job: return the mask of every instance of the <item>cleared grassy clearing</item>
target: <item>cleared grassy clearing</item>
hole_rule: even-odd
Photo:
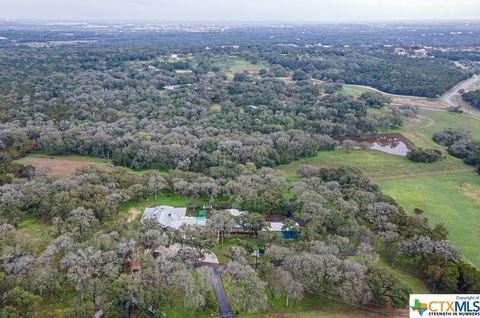
[[[33,153],[15,161],[22,164],[32,165],[41,172],[45,172],[47,175],[59,177],[66,176],[73,176],[77,170],[87,168],[93,165],[98,168],[106,170],[113,169],[112,160],[93,156],[73,155],[50,155],[38,152],[40,153]],[[148,172],[157,171],[160,173],[167,173],[167,171],[160,171],[153,169],[134,170],[129,168],[121,167],[131,173],[137,175],[143,175]]]
[[[363,93],[368,91],[373,92],[376,90],[372,89],[362,86],[354,85],[342,84],[342,89],[338,92],[341,94],[352,96],[356,97],[361,95]]]
[[[405,121],[403,129],[397,130],[419,147],[440,147],[432,139],[433,134],[447,128],[463,128],[471,131],[474,138],[480,139],[480,119],[470,115],[463,113],[442,112],[420,109],[418,118]]]
[[[356,150],[349,152],[343,149],[336,149],[332,151],[323,151],[318,153],[315,157],[309,158],[303,158],[288,164],[277,167],[284,171],[290,176],[295,175],[299,166],[303,164],[319,167],[334,168],[342,166],[347,166],[359,169],[368,177],[372,179],[392,179],[403,178],[420,174],[427,175],[439,175],[447,173],[454,173],[460,171],[473,171],[473,168],[467,166],[460,160],[449,156],[445,159],[431,164],[416,163],[404,157],[392,155],[372,150]]]
[[[39,153],[34,153],[15,161],[19,163],[34,166],[39,173],[54,177],[66,177],[75,175],[75,172],[80,169],[84,169],[93,166],[103,170],[107,170],[111,169],[111,160],[87,156],[80,156],[76,155],[66,156],[52,156]]]
[[[431,223],[445,223],[450,233],[449,238],[459,247],[465,259],[480,268],[480,255],[478,251],[478,243],[480,239],[480,231],[478,231],[478,221],[480,214],[480,178],[477,174],[470,172],[458,172],[430,177],[420,176],[394,180],[382,180],[378,182],[383,192],[391,196],[402,206],[407,210],[411,210],[416,207],[424,210]]]
[[[103,158],[93,156],[77,155],[49,155],[46,153],[40,152],[36,152],[38,153],[32,153],[25,157],[26,158],[32,157],[33,158],[50,158],[66,160],[84,161],[88,161],[88,162],[101,164],[106,166],[111,165],[111,160]]]
[[[254,64],[247,60],[243,58],[239,57],[225,57],[217,59],[216,65],[219,66],[221,71],[226,73],[229,80],[232,80],[235,73],[241,73],[246,72],[252,75],[258,75],[261,69],[267,68],[267,65],[264,63],[260,63]]]
[[[22,221],[18,224],[18,231],[25,235],[30,241],[31,246],[34,246],[37,253],[41,253],[55,236],[56,231],[56,227],[41,222],[41,221],[34,219],[29,218]]]
[[[447,105],[438,100],[429,99],[424,97],[411,96],[403,95],[399,95],[382,92],[372,87],[360,85],[342,84],[342,90],[338,93],[356,97],[360,96],[364,92],[379,92],[383,94],[392,98],[392,103],[402,105],[415,105],[421,107],[431,108],[436,109],[448,109]]]
[[[259,69],[265,68],[265,65],[258,63],[259,64],[254,64],[247,60],[242,58],[235,58],[229,68],[229,71],[235,73],[243,72],[245,71],[254,73],[258,73]]]

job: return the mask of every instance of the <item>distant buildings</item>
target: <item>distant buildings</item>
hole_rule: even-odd
[[[426,58],[428,55],[428,51],[426,49],[422,48],[420,49],[414,50],[414,56],[418,58]]]
[[[400,56],[407,56],[408,54],[408,52],[403,48],[397,47],[396,49],[395,47],[394,53]]]
[[[423,48],[413,50],[413,52],[411,55],[406,49],[399,47],[398,47],[394,49],[394,53],[397,55],[402,56],[406,56],[414,58],[427,58],[428,56],[428,51],[427,47],[421,47]]]

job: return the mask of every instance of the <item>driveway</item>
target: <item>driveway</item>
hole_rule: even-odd
[[[227,295],[221,278],[221,274],[225,268],[225,265],[217,264],[206,263],[201,266],[203,267],[207,267],[211,268],[213,273],[212,278],[212,282],[217,301],[220,317],[225,318],[231,318],[235,317],[231,307],[229,299]]]

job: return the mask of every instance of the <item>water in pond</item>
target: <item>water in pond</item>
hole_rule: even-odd
[[[375,136],[363,138],[356,139],[357,142],[365,142],[369,144],[369,148],[373,150],[377,150],[386,153],[403,156],[406,156],[409,150],[410,150],[403,136],[399,135],[378,135],[380,136]]]
[[[353,139],[359,143],[367,143],[370,149],[379,151],[390,154],[402,156],[406,156],[410,149],[408,145],[410,143],[402,135],[398,134],[393,134],[389,135],[382,135],[363,137]]]

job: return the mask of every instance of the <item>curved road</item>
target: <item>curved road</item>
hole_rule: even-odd
[[[475,83],[480,80],[480,76],[478,75],[473,75],[473,76],[464,81],[460,82],[453,87],[445,93],[442,96],[441,100],[449,106],[460,106],[455,103],[452,99],[454,97],[460,94],[458,91],[462,89],[467,90]]]
[[[462,88],[467,91],[472,88],[473,84],[480,83],[480,75],[476,74],[471,77],[463,81],[458,83],[442,95],[439,102],[450,107],[451,106],[453,107],[460,106],[462,111],[467,114],[471,115],[477,118],[480,118],[480,111],[473,109],[466,103],[462,100],[459,92]],[[399,95],[387,93],[379,90],[373,87],[364,85],[353,85],[353,86],[366,88],[392,97],[405,98],[414,98],[427,99],[423,97],[412,96],[406,95]],[[442,108],[436,108],[425,106],[417,106],[421,109],[444,112],[449,110]],[[454,101],[455,97],[459,97],[460,102]],[[395,101],[391,104],[396,104]],[[320,83],[322,81],[316,80]]]
[[[471,110],[465,107],[467,104],[463,102],[460,96],[459,92],[461,89],[468,90],[471,86],[480,81],[480,75],[474,75],[468,79],[457,84],[443,95],[440,100],[449,106],[455,107],[460,106],[463,112],[476,117],[480,119],[480,114],[476,111]],[[456,96],[460,99],[460,102],[453,101]]]

